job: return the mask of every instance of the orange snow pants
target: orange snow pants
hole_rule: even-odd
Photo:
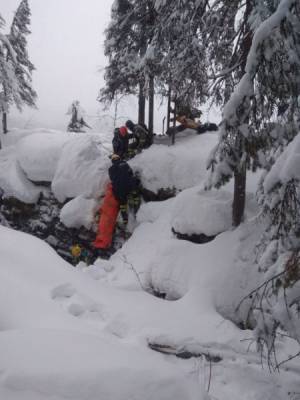
[[[119,202],[114,196],[111,183],[109,183],[106,188],[105,196],[102,204],[100,210],[100,217],[96,239],[93,244],[95,248],[105,249],[111,247],[112,239],[119,211]]]

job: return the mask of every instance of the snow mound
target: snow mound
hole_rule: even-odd
[[[174,188],[181,190],[189,188],[204,182],[206,175],[206,160],[208,155],[216,144],[218,139],[217,134],[209,134],[184,137],[184,140],[178,141],[173,146],[159,145],[153,145],[148,149],[130,161],[130,164],[133,169],[139,172],[143,184],[146,188],[155,192],[162,188]]]
[[[195,382],[190,382],[190,387],[185,383],[185,379],[170,365],[168,370],[160,358],[156,356],[146,358],[147,352],[131,346],[124,346],[115,339],[108,339],[99,334],[89,335],[65,331],[49,330],[44,330],[39,333],[32,330],[26,330],[2,334],[0,345],[1,356],[0,365],[1,370],[6,370],[0,389],[0,393],[6,390],[4,398],[9,399],[8,393],[21,394],[14,399],[63,399],[70,398],[78,400],[86,399],[121,400],[127,399],[162,400],[204,400]]]
[[[208,236],[214,236],[229,229],[232,224],[231,218],[232,195],[231,193],[223,190],[218,190],[206,191],[202,190],[198,187],[185,190],[176,197],[172,210],[172,227],[178,232],[185,234],[200,234],[202,233]]]
[[[16,146],[17,158],[21,167],[29,179],[33,181],[47,181],[51,182],[55,174],[58,162],[61,155],[64,144],[71,138],[70,134],[60,132],[60,134],[46,133],[43,134],[37,133],[27,136],[19,141]]]
[[[30,135],[35,134],[41,134],[39,135],[48,134],[58,134],[60,135],[66,133],[64,132],[53,129],[43,128],[34,128],[30,129],[26,128],[21,129],[19,128],[13,128],[11,129],[10,129],[8,134],[2,134],[1,137],[1,144],[5,147],[13,146],[17,144],[20,140]]]
[[[16,198],[25,203],[34,203],[38,200],[41,190],[41,189],[29,181],[20,166],[18,162],[14,153],[5,149],[1,151],[0,164],[0,187],[4,192],[5,197],[12,197]]]
[[[86,229],[90,229],[93,223],[94,218],[94,214],[98,205],[95,199],[87,199],[82,196],[78,196],[67,203],[62,209],[60,213],[60,220],[66,227],[71,228],[79,228],[82,226],[86,228]]]
[[[54,194],[58,201],[63,202],[68,198],[73,198],[81,195],[87,197],[95,197],[104,191],[104,186],[108,179],[107,172],[110,162],[108,156],[108,152],[97,144],[93,137],[85,134],[77,134],[73,140],[67,142],[63,148],[59,162],[52,183],[52,189]]]

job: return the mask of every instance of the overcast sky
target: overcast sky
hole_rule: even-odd
[[[16,112],[10,114],[10,123],[19,124],[41,125],[56,128],[63,128],[68,118],[65,114],[70,104],[74,99],[78,99],[89,115],[95,115],[101,106],[96,100],[99,89],[103,84],[103,76],[101,72],[106,62],[103,52],[104,31],[110,21],[110,10],[114,0],[29,0],[31,11],[31,33],[28,37],[30,58],[36,68],[33,75],[33,85],[38,94],[38,111],[34,112],[30,110],[23,111],[21,119]],[[0,12],[6,21],[6,31],[8,30],[14,13],[21,0],[0,0]]]
[[[31,33],[28,37],[30,58],[36,68],[33,74],[33,86],[38,95],[37,110],[27,109],[21,114],[12,109],[9,115],[8,127],[44,127],[65,130],[70,118],[66,113],[69,106],[73,100],[78,99],[87,113],[87,122],[98,131],[111,128],[113,109],[109,111],[103,111],[102,106],[96,100],[99,90],[104,85],[103,74],[103,69],[107,61],[104,55],[104,32],[110,21],[110,13],[113,0],[29,0],[31,11]],[[119,118],[117,124],[122,124],[129,118],[136,121],[137,115],[137,98],[126,98],[119,107],[118,112]],[[13,15],[21,0],[0,0],[0,14],[6,19],[6,32],[8,32]],[[162,132],[162,121],[166,114],[166,104],[160,108],[160,100],[157,99],[155,107],[155,132]],[[209,118],[216,123],[216,115],[214,111],[203,118],[205,123]],[[101,118],[96,117],[100,114]]]

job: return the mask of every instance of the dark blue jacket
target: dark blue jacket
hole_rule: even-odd
[[[109,176],[112,183],[113,192],[115,196],[121,204],[127,203],[127,198],[129,193],[134,190],[137,190],[138,184],[136,177],[135,177],[131,168],[126,161],[120,159],[112,161],[112,165],[109,169]]]

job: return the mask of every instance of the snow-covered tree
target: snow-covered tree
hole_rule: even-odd
[[[67,115],[71,115],[71,119],[68,125],[67,130],[70,132],[85,132],[84,127],[86,127],[90,128],[90,126],[85,122],[84,118],[85,114],[86,114],[84,110],[81,106],[79,100],[74,100],[76,101],[73,101],[69,108],[67,112]]]
[[[20,109],[21,105],[21,101],[19,87],[19,83],[16,76],[16,67],[17,60],[15,52],[10,43],[6,35],[1,32],[1,28],[3,28],[4,24],[3,18],[0,18],[0,111],[2,115],[2,120],[3,132],[6,133],[7,131],[7,113],[11,104],[16,104]]]
[[[32,73],[35,68],[31,61],[29,59],[27,48],[27,35],[31,33],[29,29],[31,12],[29,7],[28,0],[22,0],[14,16],[8,37],[11,45],[15,52],[17,64],[16,67],[16,74],[19,84],[19,88],[22,104],[26,105],[30,107],[35,107],[35,102],[37,95],[32,86]]]
[[[111,11],[111,21],[108,28],[105,30],[106,37],[104,45],[104,54],[108,57],[109,63],[105,70],[105,87],[101,89],[99,99],[105,102],[111,103],[115,96],[122,93],[128,94],[132,94],[136,85],[136,75],[135,56],[133,50],[130,51],[133,46],[133,34],[131,21],[133,17],[133,8],[131,2],[128,0],[116,0],[113,4]]]
[[[245,22],[249,27],[241,48],[247,54],[247,58],[240,58],[242,77],[225,107],[223,113],[223,119],[220,132],[220,141],[210,159],[209,164],[213,172],[208,186],[220,186],[235,175],[235,194],[236,202],[233,206],[234,212],[238,211],[233,216],[234,225],[238,225],[242,218],[244,206],[246,175],[246,169],[265,165],[263,154],[268,154],[271,148],[277,149],[284,141],[289,142],[297,132],[297,115],[299,111],[296,106],[297,99],[299,95],[299,76],[300,71],[299,46],[299,5],[297,1],[289,0],[282,0],[279,4],[277,0],[267,2],[260,0],[249,3],[249,11],[245,8]],[[240,197],[243,201],[236,208]],[[252,40],[252,31],[254,35]]]
[[[28,4],[28,0],[22,0],[16,11],[11,25],[10,32],[6,37],[7,39],[2,48],[3,60],[3,64],[2,68],[7,71],[2,75],[6,77],[2,80],[2,103],[3,125],[3,131],[7,133],[7,115],[10,104],[15,104],[20,111],[24,105],[35,107],[36,93],[32,87],[32,71],[35,69],[29,58],[27,50],[27,35],[31,33],[29,29],[31,12]]]
[[[202,18],[205,7],[201,1],[197,2],[186,0],[174,0],[171,8],[169,3],[164,1],[156,1],[155,6],[158,14],[153,43],[153,47],[157,54],[156,59],[159,60],[159,75],[158,80],[160,84],[160,90],[162,94],[166,94],[170,87],[172,93],[172,98],[185,106],[199,104],[205,100],[208,93],[207,88],[207,71],[208,65],[206,61],[206,51],[202,41],[201,34],[203,27],[203,22]]]
[[[105,54],[109,60],[108,66],[105,69],[105,87],[100,91],[99,100],[110,103],[118,94],[139,94],[139,112],[138,119],[140,123],[144,123],[145,117],[145,96],[150,78],[153,76],[149,59],[147,50],[151,41],[152,34],[154,26],[154,19],[155,15],[152,1],[140,0],[115,0],[112,7],[111,18],[111,23],[106,31],[105,50]]]
[[[260,184],[259,199],[261,206],[260,220],[266,226],[266,231],[259,243],[259,252],[257,256],[260,269],[264,273],[262,284],[251,294],[256,326],[255,332],[258,343],[267,349],[270,361],[275,349],[276,336],[283,330],[300,344],[299,300],[300,296],[300,224],[299,150],[300,112],[299,106],[300,84],[300,3],[295,0],[267,1],[258,0],[253,2],[247,20],[250,29],[251,41],[241,78],[223,111],[223,119],[220,131],[220,140],[209,161],[213,171],[208,186],[219,186],[238,173],[242,177],[246,169],[264,168],[266,172]],[[236,71],[232,77],[236,79]],[[237,190],[236,194],[244,194]]]
[[[265,226],[265,232],[260,240],[259,265],[260,270],[263,274],[263,283],[255,294],[253,308],[256,322],[255,335],[262,350],[266,349],[268,353],[270,362],[276,363],[275,351],[277,338],[283,331],[298,343],[300,351],[300,320],[299,316],[300,304],[300,131],[295,138],[277,158],[270,171],[266,173],[261,183],[259,198],[262,208],[262,216]]]

